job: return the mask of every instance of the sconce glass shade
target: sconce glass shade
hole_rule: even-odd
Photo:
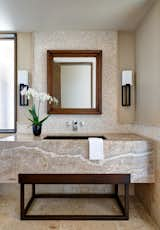
[[[122,71],[122,86],[129,84],[129,85],[133,85],[133,71],[129,70],[124,70],[126,71]]]

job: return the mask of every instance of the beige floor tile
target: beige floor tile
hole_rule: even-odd
[[[117,230],[116,224],[112,222],[108,221],[83,221],[75,222],[71,221],[73,222],[66,222],[60,223],[60,230]]]
[[[117,215],[122,213],[121,212],[117,206],[115,200],[113,199],[61,199],[59,202],[59,199],[36,199],[34,203],[33,207],[30,211],[29,214],[50,214],[48,215],[55,214],[61,214],[63,215],[68,214],[72,214],[77,215],[82,213],[85,215],[89,214],[90,215],[94,215],[117,214]]]
[[[11,197],[0,196],[0,230],[159,230],[160,228],[157,227],[151,218],[141,204],[134,198],[131,199],[130,206],[130,217],[129,221],[19,221],[19,200]],[[58,211],[59,213],[63,211],[63,214],[69,214],[68,210],[70,210],[70,213],[78,214],[86,214],[89,212],[92,214],[104,214],[106,210],[106,214],[113,213],[117,213],[118,210],[115,204],[112,200],[90,199],[76,199],[72,201],[68,199],[64,200],[54,199],[56,200],[48,199],[43,200],[39,200],[35,202],[31,212],[36,212],[37,214],[40,209],[42,213],[46,213],[46,208],[48,214],[54,213]]]

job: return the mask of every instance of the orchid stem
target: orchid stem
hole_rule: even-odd
[[[40,106],[41,100],[39,98],[38,109],[38,119],[39,121],[39,116]]]

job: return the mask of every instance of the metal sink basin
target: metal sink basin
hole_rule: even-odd
[[[104,136],[98,136],[100,135],[96,136],[94,136],[90,135],[92,136],[85,135],[87,136],[83,135],[82,136],[80,135],[76,135],[78,136],[74,135],[66,136],[68,135],[64,136],[66,135],[57,136],[59,135],[55,136],[57,135],[53,136],[49,135],[43,138],[46,140],[50,140],[54,139],[52,140],[63,139],[63,140],[66,139],[64,140],[71,139],[78,139],[76,140],[87,139],[93,137],[101,138],[105,140],[107,138]]]

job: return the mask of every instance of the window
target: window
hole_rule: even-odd
[[[16,132],[16,84],[17,62],[16,58],[17,54],[16,34],[12,33],[0,33],[0,132],[6,133],[9,132]]]

